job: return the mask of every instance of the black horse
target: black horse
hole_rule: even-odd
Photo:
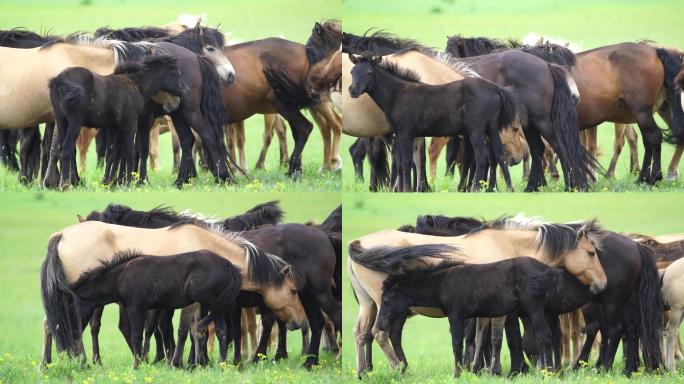
[[[331,235],[317,228],[301,224],[281,224],[243,231],[241,235],[261,249],[279,256],[293,266],[301,277],[304,289],[299,292],[311,329],[311,341],[309,345],[308,356],[304,365],[308,368],[318,363],[318,352],[324,321],[321,309],[332,319],[336,330],[342,331],[341,316],[341,305],[334,295],[333,282],[340,288],[341,284],[341,268]],[[240,294],[237,305],[230,316],[233,331],[232,338],[235,345],[240,345],[241,336],[240,329],[240,314],[242,307],[260,306],[264,332],[261,337],[255,358],[261,354],[265,356],[271,329],[277,318],[262,303],[261,298],[249,293]],[[109,215],[94,213],[88,216],[95,219],[107,216],[113,224],[150,228],[166,227],[181,221],[193,220],[190,218],[171,213],[167,211],[156,214],[152,212],[129,211],[127,215]],[[181,323],[179,327],[179,336],[173,363],[179,366],[182,355],[183,342],[187,335],[189,325]],[[334,215],[321,225],[334,231],[340,224],[335,224],[340,215]],[[283,343],[279,343],[280,347],[276,353],[278,359],[288,356]],[[241,363],[241,348],[235,348],[234,364]],[[282,339],[287,328],[278,321]]]
[[[83,318],[89,318],[95,308],[116,302],[125,307],[130,324],[130,340],[133,347],[134,361],[134,368],[138,367],[142,357],[142,336],[145,319],[145,312],[150,309],[177,309],[198,302],[207,307],[211,314],[198,322],[199,335],[214,320],[219,339],[223,341],[220,345],[220,359],[225,362],[227,351],[225,347],[227,336],[225,316],[233,307],[240,291],[242,280],[239,270],[224,258],[210,251],[198,251],[165,257],[144,256],[132,252],[118,255],[101,266],[83,274],[69,289],[78,297],[79,309]]]
[[[559,303],[574,293],[559,288],[573,288],[582,286],[580,297],[586,298],[583,303],[580,299],[578,307],[590,299],[591,293],[574,276],[540,262],[534,258],[520,257],[488,264],[470,265],[446,261],[439,265],[431,268],[414,270],[389,276],[383,286],[382,304],[379,311],[376,327],[381,331],[387,331],[398,317],[404,317],[411,306],[427,306],[441,309],[448,318],[451,326],[452,342],[456,365],[455,375],[458,376],[463,365],[463,341],[466,319],[474,317],[496,317],[520,311],[526,314],[535,330],[536,340],[540,349],[540,361],[543,368],[552,368],[552,332],[546,317],[550,313],[554,315]],[[405,252],[410,251],[423,252],[424,245],[401,249]]]
[[[466,64],[479,75],[503,87],[512,87],[517,102],[526,112],[526,119],[521,121],[532,156],[532,167],[526,191],[534,191],[546,184],[542,166],[542,158],[544,147],[542,136],[549,142],[561,159],[566,183],[566,189],[586,190],[593,177],[592,171],[600,168],[599,164],[582,146],[579,139],[579,128],[573,98],[569,84],[569,74],[563,67],[551,64],[531,54],[515,50],[510,50],[481,56],[459,60]],[[356,36],[345,33],[343,40],[343,51],[359,54],[385,55],[410,50],[435,52],[413,41],[398,38],[385,34],[366,36]]]
[[[502,168],[507,186],[512,189],[510,178],[499,134],[500,130],[512,123],[517,113],[513,95],[508,91],[488,81],[478,77],[469,78],[443,85],[429,85],[420,83],[418,76],[413,72],[402,70],[392,63],[382,63],[381,58],[357,57],[350,54],[350,58],[355,65],[352,71],[353,81],[349,89],[351,97],[357,97],[367,92],[384,113],[391,128],[395,135],[394,151],[400,191],[410,191],[413,144],[415,137],[430,136],[452,136],[458,134],[468,135],[474,148],[477,161],[477,174],[473,190],[480,190],[480,181],[485,182],[485,166],[490,155],[494,157]]]
[[[75,162],[75,142],[83,126],[107,129],[107,150],[106,166],[103,183],[108,184],[114,180],[118,169],[117,182],[128,184],[132,177],[134,157],[133,147],[135,134],[145,107],[157,93],[163,91],[182,98],[188,93],[188,89],[181,79],[181,74],[174,57],[165,55],[156,55],[145,58],[142,62],[130,62],[117,66],[112,75],[103,76],[96,74],[85,68],[70,68],[63,71],[49,82],[50,94],[58,130],[61,153],[60,187],[63,188],[71,184],[72,172],[77,173],[71,167]]]
[[[601,248],[596,251],[607,277],[607,285],[604,291],[592,299],[592,305],[598,325],[587,329],[587,337],[576,368],[587,362],[598,330],[602,331],[602,339],[599,357],[596,363],[597,368],[611,369],[620,339],[624,339],[626,361],[623,373],[629,375],[639,368],[638,346],[641,348],[646,369],[655,370],[663,363],[660,348],[660,324],[662,324],[662,301],[658,273],[653,251],[648,246],[637,243],[625,236],[611,231],[604,231]],[[456,236],[466,234],[484,225],[484,220],[464,217],[451,217],[427,215],[418,217],[415,231],[419,233],[449,236]],[[519,326],[517,322],[506,322],[506,330],[509,348],[522,348],[519,336]],[[523,368],[523,360],[511,361],[513,372],[520,372]],[[401,333],[393,337],[401,338]],[[517,356],[523,356],[521,351]]]
[[[217,72],[213,63],[219,60],[221,50],[225,43],[225,39],[222,33],[216,29],[198,25],[194,28],[188,29],[176,35],[162,29],[151,27],[116,30],[101,28],[96,31],[95,36],[119,39],[127,42],[150,41],[163,48],[172,54],[184,56],[179,61],[184,77],[184,82],[190,86],[190,92],[182,99],[179,107],[171,116],[181,144],[182,154],[176,186],[180,187],[197,174],[192,158],[192,149],[195,140],[190,127],[200,136],[208,158],[209,168],[217,180],[223,181],[227,180],[232,181],[232,176],[227,166],[227,158],[232,159],[227,152],[223,138],[223,126],[228,120],[228,113],[222,101],[220,80],[229,85],[236,79],[233,72]],[[141,180],[146,180],[147,168],[147,158],[149,154],[149,132],[154,118],[166,113],[157,108],[148,110],[146,120],[139,125],[137,150],[137,165]],[[189,49],[195,55],[187,55]]]

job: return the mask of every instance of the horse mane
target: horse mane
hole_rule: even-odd
[[[257,205],[242,214],[230,217],[222,222],[223,229],[231,231],[243,231],[256,228],[263,225],[270,224],[276,225],[282,221],[283,213],[278,200],[268,202]]]
[[[342,205],[341,205],[331,212],[321,224],[317,226],[318,229],[328,234],[337,233],[342,233]]]
[[[414,268],[418,265],[422,265],[426,264],[420,259],[427,257],[436,258],[453,258],[453,254],[459,252],[459,248],[452,245],[442,244],[430,244],[402,247],[395,247],[383,246],[364,249],[357,240],[349,244],[349,255],[352,260],[370,269],[387,273],[397,273],[402,271],[407,267]]]
[[[39,50],[46,50],[57,44],[66,44],[110,49],[114,53],[115,63],[117,65],[127,62],[137,61],[142,59],[151,53],[154,47],[156,54],[167,54],[166,50],[152,43],[143,41],[137,42],[128,42],[100,37],[94,37],[81,32],[76,32],[64,37],[56,38],[48,41],[41,46]]]
[[[155,55],[151,56],[145,57],[143,61],[128,62],[124,62],[117,65],[114,70],[113,74],[126,75],[131,75],[136,74],[149,68],[161,65],[168,65],[176,63],[177,59],[175,57],[166,55]]]
[[[94,37],[104,37],[110,39],[114,39],[127,42],[134,42],[154,38],[161,38],[170,36],[171,32],[168,29],[150,26],[138,27],[129,27],[118,29],[112,29],[107,26],[96,29],[94,33]]]
[[[406,224],[397,228],[398,231],[408,233],[416,233],[416,228],[414,225],[410,224]]]
[[[54,36],[49,36],[49,31],[42,35],[29,30],[22,27],[16,27],[9,30],[0,30],[0,46],[5,46],[19,43],[23,41],[31,41],[40,42],[41,45],[53,40],[61,38]]]
[[[385,60],[375,65],[379,69],[383,70],[393,76],[402,80],[415,83],[421,83],[419,74],[416,72],[408,68],[403,68],[398,65],[398,63]]]
[[[383,52],[390,51],[394,53],[409,51],[433,51],[433,49],[424,46],[415,40],[410,39],[400,38],[393,34],[387,32],[383,30],[379,30],[371,33],[372,29],[370,29],[360,36],[344,32],[342,38],[343,52],[347,53],[373,55],[374,56],[383,55]]]
[[[110,203],[99,215],[98,220],[106,223],[124,225],[135,223],[136,226],[139,225],[143,226],[151,220],[154,219],[161,219],[165,221],[174,222],[180,220],[179,215],[169,207],[161,205],[156,207],[149,211],[137,211],[127,206],[123,205]],[[87,218],[91,218],[90,214]]]
[[[215,28],[206,27],[200,26],[199,36],[194,28],[187,29],[177,34],[153,40],[156,42],[167,42],[181,46],[198,54],[202,54],[203,40],[205,39],[212,45],[221,48],[225,47],[225,38],[222,32]]]
[[[109,260],[102,260],[100,265],[82,273],[76,281],[71,285],[71,289],[76,289],[86,284],[94,281],[102,277],[106,273],[115,268],[134,259],[145,256],[141,253],[134,250],[124,250],[118,252]]]
[[[442,260],[440,263],[423,268],[411,269],[405,270],[401,272],[389,274],[383,283],[383,291],[393,288],[402,282],[411,281],[428,277],[445,272],[453,268],[465,265],[465,262],[461,260]]]
[[[317,23],[316,24],[320,31],[320,35],[314,32],[307,41],[305,46],[307,58],[310,64],[316,63],[323,59],[326,55],[335,50],[339,49],[342,39],[342,28],[339,20],[327,20]]]
[[[288,263],[278,256],[268,253],[257,247],[238,233],[225,230],[221,223],[213,223],[192,217],[182,217],[180,221],[168,227],[170,231],[186,225],[193,225],[199,227],[241,247],[245,253],[245,261],[247,265],[247,270],[248,276],[254,283],[262,285],[280,287],[284,282],[286,278],[292,279],[299,288],[303,283],[303,277]]]
[[[442,215],[426,215],[416,217],[416,232],[421,233],[435,235],[442,235],[435,233],[426,233],[425,228],[433,229],[438,231],[442,231],[449,236],[458,236],[467,234],[482,227],[486,221],[482,219],[470,217],[450,217]],[[454,224],[457,228],[454,228]]]
[[[568,48],[558,44],[548,43],[548,42],[540,45],[528,46],[520,48],[520,50],[538,57],[550,63],[561,65],[567,68],[573,68],[576,64],[576,55]]]

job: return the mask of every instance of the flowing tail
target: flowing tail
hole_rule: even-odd
[[[655,259],[652,249],[642,244],[638,244],[642,267],[633,292],[628,299],[631,303],[635,307],[639,317],[638,322],[639,343],[641,347],[645,367],[649,370],[654,370],[659,368],[663,363],[660,346],[663,309],[663,303],[657,266],[656,267]]]
[[[80,327],[80,316],[77,297],[69,287],[58,252],[58,245],[63,235],[59,234],[52,237],[49,242],[46,258],[41,267],[41,296],[50,332],[55,337],[58,351],[78,351],[77,346],[81,336]]]
[[[367,268],[378,271],[388,273],[403,273],[405,267],[409,262],[418,261],[423,258],[430,258],[453,259],[453,255],[460,250],[456,247],[444,244],[430,244],[402,247],[388,247],[384,246],[367,249],[363,248],[357,240],[349,244],[349,256],[355,262]],[[410,267],[414,268],[418,266],[414,264]]]
[[[504,128],[513,124],[515,120],[518,115],[518,106],[515,97],[511,91],[505,88],[497,86],[499,95],[501,102],[498,119],[498,131],[500,131]]]
[[[670,125],[670,132],[665,132],[665,138],[668,142],[680,144],[684,142],[684,113],[680,90],[675,84],[675,80],[682,66],[682,59],[677,55],[664,48],[656,48],[656,53],[663,66],[665,71],[664,82],[664,86],[670,94],[672,101],[669,106],[672,112],[672,121]]]
[[[584,191],[588,189],[590,180],[595,181],[592,170],[603,174],[604,172],[597,161],[581,144],[579,137],[579,123],[567,79],[567,72],[561,67],[554,65],[549,65],[554,85],[554,92],[552,100],[551,115],[552,126],[556,136],[558,145],[554,149],[563,160],[563,166],[569,168],[565,170],[568,179],[565,180],[567,190],[573,188]]]

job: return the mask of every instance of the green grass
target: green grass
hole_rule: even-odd
[[[360,0],[343,0],[343,14],[344,31],[363,35],[369,28],[383,29],[403,37],[416,39],[426,45],[443,50],[446,44],[446,36],[457,34],[468,36],[511,37],[521,39],[530,32],[561,38],[581,44],[583,50],[605,45],[647,38],[669,46],[684,48],[684,36],[681,32],[681,2],[676,0],[638,0],[624,1],[612,0],[599,2],[587,0],[569,1],[520,0],[514,1],[483,0],[473,1],[444,0],[408,1],[377,0],[372,2]],[[648,190],[652,188],[635,185],[636,177],[629,174],[628,148],[624,148],[617,167],[615,180],[607,180],[603,177],[592,187],[592,191],[629,191]],[[599,129],[599,161],[604,168],[608,167],[612,154],[614,132],[612,123],[603,123]],[[455,191],[458,181],[444,176],[444,152],[438,162],[437,178],[430,181],[434,191]],[[356,182],[352,166],[347,166],[343,175],[343,191],[360,192],[368,190],[369,170],[366,162],[365,183]],[[510,168],[516,191],[523,190],[526,184],[522,179],[522,166]],[[681,180],[673,183],[663,181],[656,186],[659,191],[684,191],[684,185]],[[342,154],[345,164],[350,165],[351,159],[347,150],[356,138],[344,135],[342,142]],[[674,145],[663,143],[662,160],[665,174],[674,149]],[[543,191],[564,191],[563,181],[553,183],[547,174],[548,185]],[[501,176],[499,179],[499,190],[505,190]],[[643,149],[639,143],[639,154],[643,157]],[[663,121],[657,118],[659,125],[665,127]]]
[[[225,217],[243,212],[256,204],[275,199],[281,200],[286,222],[322,221],[340,202],[340,195],[332,193],[299,193],[295,194],[202,192],[187,191],[182,193],[74,193],[2,193],[3,208],[0,212],[0,269],[3,273],[0,282],[0,305],[3,309],[0,324],[0,383],[75,382],[79,383],[92,382],[166,382],[183,383],[228,382],[331,382],[340,376],[340,364],[331,353],[321,353],[322,365],[310,373],[300,367],[305,358],[300,356],[301,333],[290,332],[288,347],[290,359],[276,364],[271,362],[273,351],[269,351],[269,360],[256,366],[247,363],[241,373],[231,365],[219,368],[214,355],[212,367],[191,372],[167,368],[163,365],[144,365],[137,371],[132,369],[132,356],[117,328],[118,320],[117,311],[111,306],[105,310],[101,333],[101,348],[104,366],[81,369],[60,356],[55,356],[53,366],[42,372],[38,367],[41,357],[43,312],[39,292],[39,268],[45,256],[47,240],[51,234],[77,222],[76,214],[86,214],[93,210],[101,210],[110,202],[126,204],[138,209],[149,209],[161,204],[166,204],[178,210],[188,209],[217,217]],[[90,357],[90,336],[86,330],[86,349]]]
[[[529,216],[540,216],[549,221],[564,221],[585,220],[597,216],[605,228],[620,232],[635,232],[655,235],[682,232],[681,218],[684,213],[680,193],[651,194],[647,193],[594,193],[578,195],[556,194],[509,194],[505,196],[488,195],[404,194],[345,194],[343,198],[344,209],[343,234],[345,244],[354,239],[373,232],[415,222],[415,218],[421,214],[441,214],[453,216],[471,216],[491,219],[506,214],[515,214],[521,212]],[[391,370],[381,350],[375,344],[373,349],[374,369],[367,381],[371,383],[406,382],[429,383],[444,383],[453,382],[453,360],[447,319],[432,319],[417,315],[408,321],[403,334],[403,345],[410,367],[404,377]],[[684,377],[675,375],[656,376],[639,373],[631,381],[621,375],[621,348],[619,348],[615,367],[611,373],[598,374],[589,368],[575,372],[563,372],[562,376],[549,376],[539,373],[522,376],[512,381],[524,383],[554,382],[558,381],[580,383],[638,382],[642,383],[665,382],[684,382]],[[352,332],[358,313],[358,305],[355,301],[345,268],[343,323],[347,331],[343,336],[343,373],[355,374],[355,352]],[[459,379],[467,382],[504,382],[507,380],[484,375],[480,377],[467,372]],[[508,350],[504,347],[502,353],[503,370],[506,374],[510,366]],[[590,366],[594,364],[596,356],[592,355]]]
[[[55,34],[66,34],[78,31],[91,32],[102,26],[121,27],[148,25],[162,25],[175,20],[181,13],[206,14],[210,25],[214,26],[220,23],[224,32],[233,32],[232,37],[243,41],[279,36],[304,44],[309,37],[315,21],[340,17],[340,3],[335,0],[308,2],[306,7],[293,7],[289,2],[282,0],[250,1],[222,1],[218,0],[198,1],[169,1],[83,0],[33,1],[9,0],[0,2],[0,29],[8,29],[20,26],[36,31],[48,31]],[[300,181],[295,182],[286,176],[287,169],[279,167],[277,144],[277,139],[273,141],[265,166],[266,171],[253,171],[262,144],[263,116],[256,115],[245,121],[246,149],[250,180],[239,177],[234,185],[216,185],[208,172],[198,170],[200,176],[183,189],[202,191],[211,190],[275,192],[340,191],[341,173],[319,172],[323,157],[322,139],[317,129],[313,130],[302,156],[303,175]],[[150,173],[148,186],[134,190],[171,190],[177,173],[172,170],[172,154],[169,134],[160,137],[160,170]],[[84,175],[84,184],[76,189],[80,191],[99,191],[106,188],[99,184],[103,174],[102,169],[95,169],[95,150],[93,144],[88,154],[88,170]],[[0,190],[13,191],[37,191],[42,188],[37,184],[25,186],[18,182],[17,175],[0,166]],[[294,144],[288,127],[288,150],[292,151]]]

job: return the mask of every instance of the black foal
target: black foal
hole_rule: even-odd
[[[224,319],[233,307],[239,293],[242,282],[240,271],[226,259],[209,251],[198,251],[165,257],[145,256],[132,253],[119,255],[109,262],[84,274],[71,287],[78,298],[79,307],[82,319],[89,319],[95,309],[104,305],[116,302],[120,303],[126,310],[130,324],[131,341],[134,357],[134,368],[138,368],[142,355],[142,334],[145,322],[145,312],[150,309],[173,309],[182,308],[197,302],[209,309],[210,314],[199,323],[197,335],[201,338],[210,321],[214,321],[219,339],[223,341],[220,345],[220,359],[225,362],[227,351],[225,347],[227,338],[227,329]]]
[[[502,129],[513,122],[517,114],[516,102],[511,92],[479,77],[474,77],[440,85],[431,85],[420,83],[419,78],[415,73],[401,69],[389,62],[381,62],[381,58],[357,57],[350,54],[350,59],[355,65],[352,71],[352,83],[349,89],[350,96],[355,98],[367,92],[384,113],[391,129],[396,135],[393,152],[397,167],[399,191],[410,191],[414,137],[467,135],[473,147],[476,161],[475,183],[472,190],[479,190],[486,182],[487,166],[491,148],[492,156],[501,167],[508,188],[512,189],[506,158],[499,134]]]
[[[107,154],[105,174],[103,184],[112,182],[118,169],[118,182],[130,183],[134,167],[134,141],[139,119],[150,99],[161,91],[177,96],[181,96],[187,93],[187,88],[183,82],[175,58],[164,55],[146,57],[142,62],[125,63],[116,67],[112,75],[102,76],[82,67],[68,68],[50,81],[50,96],[53,107],[60,140],[61,151],[60,162],[61,166],[60,179],[60,188],[70,185],[72,167],[75,162],[75,143],[82,126],[107,129]]]
[[[540,363],[543,368],[552,368],[552,334],[546,316],[550,309],[557,310],[563,299],[569,294],[560,289],[570,277],[581,293],[588,297],[576,300],[584,300],[578,307],[590,300],[591,292],[572,276],[557,268],[550,267],[533,258],[519,257],[489,264],[466,265],[448,261],[431,268],[414,270],[391,276],[384,282],[382,301],[376,324],[377,330],[382,332],[389,331],[393,324],[404,321],[410,307],[416,306],[440,308],[449,319],[452,336],[452,345],[455,357],[455,375],[458,376],[463,365],[463,343],[466,319],[476,317],[498,317],[518,311],[526,314],[534,331],[540,354]],[[520,346],[514,346],[511,353],[521,353]]]

